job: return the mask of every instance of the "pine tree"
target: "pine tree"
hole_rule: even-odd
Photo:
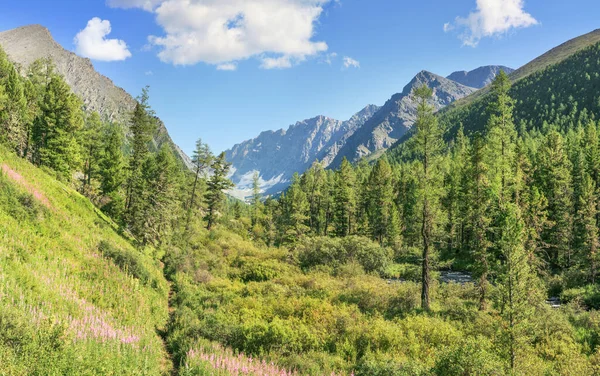
[[[395,241],[399,230],[397,214],[397,210],[394,203],[394,185],[392,169],[385,157],[378,160],[371,172],[368,183],[369,189],[368,193],[369,197],[368,212],[370,231],[372,238],[378,241],[380,245],[391,244]]]
[[[524,245],[524,225],[519,209],[516,205],[509,203],[500,209],[499,225],[501,229],[501,237],[497,243],[503,260],[498,277],[498,295],[496,301],[501,316],[505,322],[504,333],[504,343],[511,370],[518,370],[518,350],[524,346],[529,340],[529,328],[531,320],[535,313],[536,308],[542,299],[539,288],[539,280],[531,268]]]
[[[579,200],[579,208],[576,219],[575,232],[578,239],[577,244],[580,255],[579,259],[580,265],[584,266],[588,265],[589,275],[589,279],[592,284],[596,282],[599,241],[598,229],[596,225],[597,207],[596,187],[595,183],[590,175],[586,173],[583,178]]]
[[[196,196],[200,177],[205,175],[208,168],[214,159],[214,155],[212,153],[208,144],[203,143],[201,139],[198,139],[196,143],[196,148],[193,153],[192,160],[194,167],[194,180],[191,191],[189,202],[187,206],[186,231],[188,231],[193,210],[196,204]]]
[[[258,225],[261,221],[261,216],[263,208],[262,201],[261,203],[262,196],[260,188],[260,176],[258,172],[259,171],[255,171],[253,175],[252,195],[251,202],[252,206],[252,210],[251,223],[253,227]]]
[[[132,134],[131,145],[132,149],[129,162],[129,170],[126,194],[125,215],[128,226],[133,229],[133,233],[140,233],[145,221],[145,213],[147,205],[148,188],[144,179],[144,170],[148,170],[152,161],[150,155],[149,144],[156,126],[153,115],[148,103],[148,88],[143,89],[142,94],[136,104],[130,123],[130,130]]]
[[[82,181],[82,192],[85,193],[90,186],[92,181],[99,169],[99,161],[101,157],[101,151],[102,133],[103,125],[100,116],[97,112],[93,112],[86,118],[83,131],[80,135],[80,144],[82,145],[83,153],[83,169],[84,175]]]
[[[225,154],[223,151],[212,163],[211,168],[213,172],[207,183],[207,190],[205,194],[207,205],[207,214],[205,218],[207,222],[207,229],[211,230],[214,226],[218,217],[219,212],[223,207],[226,197],[224,191],[233,187],[233,184],[227,177],[229,171],[230,165],[225,159]]]
[[[544,232],[542,238],[547,245],[548,261],[555,271],[562,267],[568,267],[571,263],[572,227],[573,193],[570,162],[565,151],[562,135],[555,131],[551,131],[545,138],[538,152],[538,163],[537,177],[538,185],[548,201],[548,219],[551,225]]]
[[[293,243],[311,230],[307,224],[309,217],[309,212],[310,208],[308,200],[304,191],[302,190],[299,176],[296,172],[292,179],[292,183],[286,192],[281,198],[280,203],[281,218],[280,223],[280,242],[286,242]]]
[[[485,162],[485,145],[484,141],[480,135],[475,135],[472,144],[470,155],[470,162],[468,172],[468,178],[467,195],[466,200],[468,204],[467,218],[469,233],[469,245],[471,252],[474,257],[476,274],[479,279],[478,285],[479,293],[479,309],[483,311],[487,309],[488,288],[488,279],[490,271],[490,258],[489,249],[491,244],[488,238],[488,233],[491,220],[489,216],[490,198],[490,185],[487,176],[487,166]]]
[[[334,221],[335,231],[337,236],[347,236],[351,234],[355,231],[356,197],[356,177],[353,169],[350,163],[344,158],[339,169],[335,173],[334,198]]]
[[[41,112],[35,122],[33,132],[34,162],[40,166],[46,166],[56,171],[63,178],[68,179],[71,173],[81,165],[81,150],[76,138],[77,133],[83,128],[84,116],[82,109],[82,103],[78,97],[72,93],[70,88],[61,76],[53,75],[48,84],[41,105]]]
[[[125,162],[122,149],[124,140],[122,128],[118,125],[114,124],[108,126],[105,131],[101,142],[102,146],[102,150],[101,159],[99,163],[100,186],[102,194],[107,196],[114,192],[117,192],[122,186],[125,180]]]
[[[422,276],[422,285],[421,304],[423,309],[427,311],[430,309],[430,297],[429,293],[430,279],[430,259],[433,246],[433,235],[435,223],[435,212],[439,193],[435,176],[436,161],[442,145],[441,134],[434,112],[434,108],[428,102],[434,92],[426,86],[422,86],[414,90],[413,94],[417,102],[417,119],[415,124],[416,130],[415,138],[416,150],[422,165],[419,190],[422,199],[421,222],[421,234],[423,245]]]
[[[169,235],[173,226],[174,219],[178,216],[176,209],[177,192],[179,183],[179,171],[177,163],[170,147],[165,144],[161,148],[153,157],[149,158],[144,171],[144,179],[148,188],[147,201],[144,224],[141,233],[135,234],[146,244],[150,243],[157,245],[163,242]]]
[[[29,131],[26,116],[27,101],[22,80],[14,66],[9,62],[5,54],[0,49],[0,86],[3,90],[5,98],[4,105],[0,105],[0,124],[0,142],[6,143],[10,149],[14,150],[18,155],[23,156],[27,147]],[[0,97],[4,96],[0,92]]]
[[[325,187],[326,179],[326,174],[322,164],[316,160],[311,167],[302,177],[301,181],[303,190],[307,197],[309,208],[308,226],[315,235],[322,235],[325,225],[325,211],[322,204],[326,191]]]
[[[504,71],[501,71],[492,83],[492,99],[488,108],[490,114],[490,118],[488,122],[488,138],[487,142],[489,150],[489,164],[491,168],[493,186],[494,186],[500,203],[508,202],[511,198],[510,196],[512,187],[514,183],[513,164],[515,144],[515,140],[517,135],[513,119],[514,101],[509,94],[511,86],[510,80]]]

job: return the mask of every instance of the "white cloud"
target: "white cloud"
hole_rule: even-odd
[[[450,23],[445,23],[443,27],[444,32],[448,32],[454,29],[454,25],[453,25]]]
[[[445,32],[458,28],[465,30],[460,36],[464,45],[475,47],[482,38],[501,35],[515,28],[524,28],[538,24],[538,21],[530,14],[524,11],[524,0],[477,0],[477,10],[471,13],[466,17],[457,17],[453,24],[448,23],[444,25]]]
[[[73,40],[76,46],[76,52],[81,56],[100,61],[119,61],[124,60],[132,56],[126,44],[123,40],[113,39],[108,39],[105,37],[111,33],[111,25],[109,21],[95,17],[88,22],[86,28],[80,31]]]
[[[156,6],[160,4],[163,0],[107,0],[107,4],[111,7],[118,8],[126,8],[124,9],[133,8],[141,8],[148,11],[152,11]]]
[[[292,67],[292,61],[291,61],[289,56],[280,56],[282,57],[275,58],[265,57],[267,58],[262,58],[262,64],[259,66],[264,69],[281,69],[288,68]]]
[[[152,76],[154,73],[151,71],[146,71],[145,74],[147,76]]]
[[[333,52],[332,53],[326,54],[325,57],[324,61],[326,64],[331,65],[333,61],[338,55],[337,53]]]
[[[191,65],[202,62],[218,66],[254,57],[259,58],[262,68],[288,68],[299,62],[326,51],[328,47],[324,41],[314,41],[315,25],[323,12],[323,6],[335,0],[109,0],[109,5],[129,8],[136,7],[151,11],[155,14],[157,22],[164,30],[164,36],[149,36],[150,43],[161,48],[158,56],[164,62],[180,65]]]
[[[360,62],[350,57],[345,56],[343,59],[343,67],[345,68],[349,68],[351,67],[356,68],[360,68]]]
[[[220,64],[217,66],[217,70],[230,71],[234,71],[237,69],[237,65],[234,63],[222,63],[224,64]]]

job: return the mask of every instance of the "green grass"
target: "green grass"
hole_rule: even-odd
[[[158,262],[136,250],[129,242],[115,231],[116,226],[84,197],[37,168],[0,148],[0,165],[10,173],[0,173],[0,375],[103,374],[123,375],[144,374],[163,374],[169,371],[167,356],[157,330],[165,326],[168,318],[168,286]]]

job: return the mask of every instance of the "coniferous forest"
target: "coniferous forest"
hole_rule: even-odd
[[[48,59],[38,61],[25,70],[12,64],[0,51],[0,347],[0,374],[356,375],[597,375],[600,369],[600,47],[597,43],[556,64],[514,82],[502,71],[483,95],[472,103],[458,103],[437,113],[429,102],[433,91],[424,85],[411,93],[418,115],[409,135],[377,160],[344,161],[337,170],[326,169],[317,161],[302,175],[296,174],[290,187],[277,197],[261,197],[258,174],[254,178],[254,193],[247,203],[228,197],[230,166],[224,153],[216,155],[199,139],[188,169],[167,145],[158,146],[152,141],[158,124],[149,103],[150,89],[143,90],[126,124],[109,122],[86,109]]]

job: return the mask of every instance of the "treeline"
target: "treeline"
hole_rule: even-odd
[[[148,88],[144,89],[126,126],[103,119],[97,112],[85,113],[82,100],[75,95],[49,59],[36,60],[27,70],[22,70],[11,63],[5,53],[0,48],[0,142],[21,157],[54,174],[58,179],[74,185],[135,238],[142,245],[160,246],[171,239],[174,234],[190,228],[190,221],[206,219],[208,229],[212,227],[223,212],[226,197],[223,192],[232,185],[226,178],[229,168],[223,153],[216,158],[200,140],[194,156],[194,172],[187,170],[177,160],[171,147],[165,142],[157,151],[152,139],[157,127],[157,119],[149,105]],[[128,129],[130,136],[126,138],[124,129]]]

